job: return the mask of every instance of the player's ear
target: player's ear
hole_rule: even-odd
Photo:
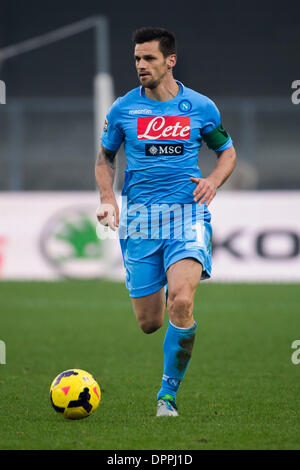
[[[169,69],[173,68],[176,64],[177,60],[177,58],[176,54],[172,54],[167,57],[167,63],[168,69]]]

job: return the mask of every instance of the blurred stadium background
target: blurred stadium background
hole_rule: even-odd
[[[300,105],[292,102],[292,82],[299,80],[300,4],[294,0],[285,3],[267,0],[198,2],[190,1],[115,2],[55,0],[0,0],[0,78],[6,85],[6,104],[0,104],[0,400],[0,449],[299,449],[299,377],[300,349],[295,350],[299,331],[300,225],[300,166],[299,149]],[[178,62],[174,76],[186,85],[212,98],[221,110],[224,126],[232,134],[238,157],[238,165],[230,180],[221,188],[211,206],[213,230],[213,277],[196,291],[194,312],[200,327],[190,366],[178,399],[181,416],[177,424],[155,419],[155,399],[162,372],[162,345],[166,324],[153,335],[145,336],[137,326],[123,279],[124,275],[118,239],[104,239],[96,228],[95,212],[99,199],[94,180],[94,162],[103,126],[103,118],[112,100],[138,85],[132,54],[131,32],[142,25],[163,26],[175,32],[178,40]],[[99,382],[103,393],[99,412],[87,421],[63,424],[50,406],[48,393],[51,382],[59,372],[74,367],[92,372]],[[62,32],[78,29],[77,34],[21,54],[16,52],[34,45],[37,37],[41,43]],[[214,167],[215,155],[204,147],[200,150],[199,163],[205,176]],[[118,154],[118,171],[115,187],[118,194],[122,186],[125,157],[122,148]]]
[[[268,1],[245,3],[236,1],[207,3],[183,2],[162,3],[154,1],[146,8],[139,1],[102,3],[91,0],[81,2],[53,0],[46,8],[37,1],[20,2],[3,0],[1,4],[0,27],[0,79],[6,83],[6,105],[0,105],[0,202],[0,277],[4,279],[18,278],[97,277],[122,278],[123,271],[117,242],[99,242],[89,224],[95,224],[94,212],[99,201],[95,188],[93,165],[102,130],[103,117],[113,99],[138,85],[132,57],[131,35],[133,30],[143,25],[163,26],[175,32],[178,40],[178,62],[174,76],[186,85],[212,98],[221,110],[224,125],[232,135],[238,156],[238,166],[211,206],[215,231],[215,280],[300,280],[299,257],[300,248],[299,202],[300,170],[299,145],[300,106],[292,103],[292,81],[299,79],[298,50],[300,37],[299,4],[290,1],[289,8],[282,8],[281,3]],[[79,25],[86,21],[95,21],[99,15],[107,21],[97,28],[93,26],[84,28],[76,34],[23,53],[4,59],[8,46],[20,44],[61,28]],[[204,176],[214,167],[214,155],[204,147],[200,150],[199,163]],[[126,160],[122,148],[118,155],[118,170],[115,189],[120,192]],[[110,79],[98,87],[95,101],[95,79],[100,67]],[[102,31],[107,24],[107,43],[103,43]]]

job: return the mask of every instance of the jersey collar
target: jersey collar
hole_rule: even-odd
[[[175,80],[177,84],[178,84],[180,89],[179,92],[176,97],[175,97],[167,101],[172,101],[172,100],[177,98],[183,95],[185,90],[185,88],[183,84],[180,81],[176,80]],[[140,96],[144,98],[145,99],[150,100],[155,102],[156,100],[151,99],[146,96],[145,94],[145,90],[143,86],[140,86]]]

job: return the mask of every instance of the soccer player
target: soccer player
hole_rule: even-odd
[[[100,193],[100,205],[97,211],[98,221],[114,230],[118,230],[126,274],[126,283],[138,324],[145,333],[153,333],[162,326],[166,307],[169,321],[163,345],[164,365],[161,386],[157,394],[157,416],[178,416],[176,396],[190,361],[197,326],[193,313],[194,294],[200,281],[211,276],[211,218],[208,206],[215,196],[217,190],[233,171],[236,161],[236,153],[230,136],[222,126],[219,112],[214,102],[207,97],[185,86],[174,78],[173,69],[176,64],[176,41],[173,33],[161,28],[142,27],[133,34],[135,64],[140,85],[115,101],[107,115],[102,135],[100,152],[96,162],[95,175]],[[121,218],[113,189],[116,153],[124,141],[127,164],[125,172]],[[202,177],[198,164],[198,153],[203,141],[216,153],[216,167],[208,176]],[[167,236],[162,231],[168,229]]]

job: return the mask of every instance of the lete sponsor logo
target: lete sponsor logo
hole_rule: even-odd
[[[138,140],[146,140],[179,139],[190,139],[190,118],[186,116],[157,116],[155,117],[139,117],[137,120],[137,136]]]

